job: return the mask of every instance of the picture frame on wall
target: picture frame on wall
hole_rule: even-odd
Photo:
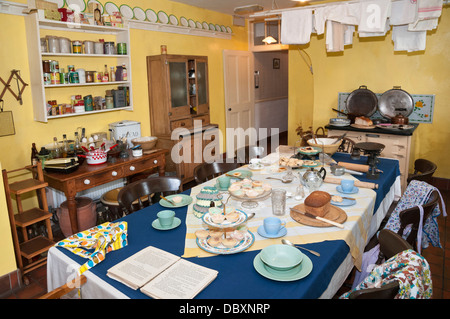
[[[280,69],[280,59],[278,58],[274,58],[273,61],[273,69]]]

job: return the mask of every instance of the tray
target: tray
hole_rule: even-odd
[[[210,246],[207,241],[209,237],[205,239],[197,239],[196,241],[198,246],[203,250],[210,253],[217,254],[225,255],[238,253],[243,251],[247,249],[254,243],[255,239],[254,234],[248,230],[244,237],[244,238],[233,247],[229,249],[221,244],[216,247]]]

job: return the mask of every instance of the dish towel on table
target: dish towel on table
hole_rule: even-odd
[[[281,31],[281,43],[286,44],[304,44],[309,43],[312,31],[313,25],[313,17],[311,9],[304,9],[302,10],[298,10],[287,12],[282,12]]]
[[[406,51],[408,52],[421,51],[425,50],[426,46],[426,31],[408,31],[408,25],[401,25],[397,26],[393,26],[392,36],[392,40],[394,43],[394,51]]]
[[[127,245],[127,222],[119,222],[115,223],[107,222],[105,223],[73,235],[55,244],[56,247],[62,247],[67,249],[73,253],[89,260],[78,269],[77,274],[79,275],[98,264],[105,259],[106,254],[111,251],[117,250]]]
[[[372,0],[368,1],[360,1],[360,19],[359,23],[358,32],[385,32],[386,26],[386,21],[390,14],[391,2],[390,0]]]
[[[432,295],[432,284],[430,268],[428,262],[419,254],[410,248],[392,257],[384,263],[375,267],[366,279],[354,289],[342,295],[340,299],[347,299],[353,291],[380,287],[395,280],[399,283],[399,292],[394,299],[430,299]]]

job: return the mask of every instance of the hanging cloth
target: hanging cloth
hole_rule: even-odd
[[[105,255],[110,252],[121,248],[127,245],[127,222],[119,222],[115,223],[107,222],[90,229],[80,232],[56,243],[55,247],[62,247],[67,249],[73,253],[89,260],[78,269],[77,274],[80,275],[87,270],[93,267],[105,259]]]
[[[390,0],[370,0],[366,1],[360,1],[360,18],[358,30],[360,32],[385,32],[386,25],[386,21],[390,14],[391,2]]]
[[[313,27],[313,20],[312,9],[305,9],[303,10],[286,11],[282,12],[281,29],[281,44],[304,44],[309,43]]]

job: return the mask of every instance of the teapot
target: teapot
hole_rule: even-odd
[[[305,186],[311,191],[317,190],[322,184],[324,180],[326,175],[326,171],[324,167],[323,167],[318,171],[314,170],[314,168],[310,168],[310,170],[307,170],[303,175],[299,174],[300,179],[301,183]]]

